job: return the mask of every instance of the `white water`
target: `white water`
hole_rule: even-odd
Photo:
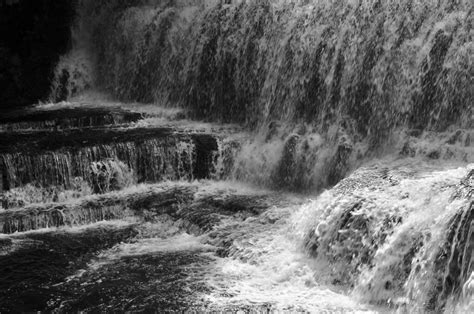
[[[128,125],[116,125],[122,132],[168,126],[182,133],[209,133],[217,137],[218,151],[214,153],[210,178],[241,181],[239,185],[229,182],[163,183],[147,191],[164,190],[181,185],[198,189],[193,197],[271,194],[271,208],[253,216],[238,211],[223,218],[202,204],[203,216],[222,219],[209,230],[202,230],[193,222],[162,215],[151,221],[137,221],[138,237],[98,253],[88,265],[69,280],[100,269],[126,257],[191,252],[211,258],[210,266],[190,268],[190,276],[212,288],[200,297],[218,308],[262,306],[276,310],[331,311],[468,312],[473,306],[472,269],[472,225],[469,214],[473,193],[463,191],[461,180],[473,169],[474,155],[471,100],[472,40],[469,34],[472,16],[468,1],[440,1],[435,5],[427,1],[372,2],[368,1],[231,1],[231,5],[203,5],[202,1],[177,1],[173,6],[150,0],[123,9],[114,2],[101,4],[80,0],[78,24],[74,31],[74,49],[59,61],[52,90],[52,99],[67,98],[68,102],[40,105],[40,110],[77,107],[118,107],[141,113],[144,118]],[[194,145],[179,142],[171,151],[180,155],[186,153],[190,160],[163,176],[153,176],[151,181],[192,178],[184,169],[193,166]],[[129,187],[136,182],[133,169],[105,164],[105,168],[125,177],[123,191],[108,193],[106,197],[123,198],[146,191],[148,186]],[[126,156],[147,156],[149,171],[158,174],[166,169],[153,162],[166,154],[155,141],[146,147],[126,147]],[[11,192],[11,199],[24,199],[25,204],[51,200],[32,187],[19,187]],[[80,91],[101,86],[120,100],[154,102],[171,106],[183,106],[186,110],[139,103],[125,104],[90,91],[81,96]],[[207,120],[235,121],[254,129],[253,133],[236,126],[186,120],[196,115]],[[54,183],[70,178],[70,155],[56,166],[64,168]],[[47,164],[48,157],[11,165],[11,172],[30,164]],[[282,189],[308,193],[302,196],[258,190],[254,185],[277,190]],[[66,188],[58,201],[85,197]],[[83,169],[88,175],[90,160],[85,159]],[[106,153],[116,158],[119,154],[111,147]],[[107,179],[100,192],[111,191]],[[100,170],[104,164],[93,162],[92,169]],[[108,175],[109,171],[95,171],[96,177]],[[179,213],[187,204],[177,204],[175,210]],[[97,33],[96,43],[88,35]],[[472,182],[463,187],[472,191]],[[174,158],[164,157],[172,165]],[[218,254],[225,247],[224,257]]]
[[[232,247],[230,257],[218,260],[215,273],[209,280],[215,290],[211,295],[206,297],[214,303],[224,308],[230,305],[238,306],[247,305],[271,305],[274,310],[319,312],[317,311],[360,312],[368,312],[370,308],[347,296],[341,290],[330,287],[319,281],[319,275],[314,262],[304,254],[298,240],[294,238],[291,228],[287,225],[293,211],[298,211],[300,206],[293,206],[283,208],[276,206],[261,217],[241,223],[229,222],[221,228],[225,230],[234,229],[236,233],[229,237],[237,237]],[[268,220],[278,219],[276,223],[270,225]]]
[[[449,222],[462,208],[466,208],[471,200],[467,198],[453,198],[460,182],[474,166],[465,162],[472,161],[472,146],[447,144],[453,133],[427,134],[412,143],[415,157],[388,158],[367,162],[334,187],[318,194],[294,195],[284,193],[271,199],[272,208],[254,217],[234,215],[223,220],[209,232],[203,232],[184,221],[164,216],[153,222],[131,221],[139,226],[139,234],[133,241],[119,244],[98,254],[88,265],[88,269],[81,269],[67,280],[79,279],[85,273],[100,272],[101,268],[125,257],[177,252],[195,252],[213,260],[210,266],[192,268],[191,272],[212,290],[201,297],[218,308],[254,306],[270,306],[273,310],[303,311],[378,312],[383,311],[422,312],[430,290],[438,275],[433,271],[438,251],[448,232]],[[183,120],[178,110],[140,104],[127,104],[125,108],[143,113],[146,118],[126,128],[166,126],[176,127],[181,132],[210,132],[219,134],[219,150],[215,162],[215,178],[219,179],[229,168],[224,158],[232,158],[231,173],[224,177],[229,181],[164,182],[157,185],[132,185],[134,175],[123,172],[125,179],[133,179],[118,191],[106,194],[105,198],[116,198],[168,190],[179,185],[197,188],[196,197],[219,195],[264,195],[277,193],[260,189],[251,184],[267,185],[285,157],[287,143],[296,138],[290,170],[285,170],[292,176],[295,164],[304,165],[302,174],[308,174],[307,180],[319,180],[313,167],[321,167],[320,159],[306,156],[305,146],[321,155],[321,139],[316,133],[308,132],[302,136],[296,131],[285,138],[275,138],[270,141],[257,137],[251,140],[249,134],[232,125],[220,125]],[[472,280],[465,280],[460,299],[448,299],[445,311],[469,312],[473,305]],[[8,192],[15,198],[24,198],[27,203],[42,202],[34,196],[42,191],[26,187]],[[79,194],[68,196],[68,191],[64,191],[64,196],[55,201],[79,204],[82,199],[93,201],[98,197]],[[84,102],[40,105],[40,110],[79,106]],[[219,257],[215,254],[224,240],[231,243],[226,257]],[[39,232],[81,232],[78,226],[55,229],[49,228]],[[435,160],[424,157],[432,150],[439,150],[441,158]],[[347,210],[353,208],[350,224],[341,225]],[[118,103],[111,102],[103,105],[113,107]],[[232,182],[235,178],[248,183]],[[240,145],[231,148],[232,142]],[[290,184],[293,179],[284,177]],[[461,134],[460,139],[471,134]],[[17,233],[13,237],[29,233]]]
[[[87,267],[67,280],[77,279],[87,272],[100,272],[101,267],[128,256],[137,256],[171,252],[196,252],[212,258],[211,266],[191,268],[194,276],[213,289],[201,297],[219,308],[235,306],[268,306],[277,311],[334,311],[347,313],[395,311],[394,305],[402,312],[424,312],[417,300],[424,297],[425,289],[419,285],[431,280],[430,266],[435,256],[424,256],[428,253],[435,254],[446,233],[447,222],[470,199],[452,199],[460,181],[474,166],[439,169],[416,160],[399,162],[384,161],[358,170],[338,185],[314,198],[300,195],[288,195],[273,199],[271,208],[260,215],[242,219],[226,218],[210,232],[197,236],[183,231],[187,224],[163,216],[153,223],[140,223],[139,234],[134,241],[120,244],[98,254]],[[240,195],[263,195],[267,193],[242,184],[218,182],[173,183],[169,182],[152,188],[165,190],[175,186],[186,185],[198,187],[198,195],[203,196],[222,193]],[[363,200],[355,215],[369,218],[369,234],[359,237],[355,234],[342,242],[336,239],[339,234],[355,231],[336,228],[344,210]],[[473,305],[471,281],[466,281],[461,300],[452,305],[448,302],[447,309],[460,313],[469,312]],[[355,257],[352,264],[346,261],[346,256],[371,248],[375,250],[372,268]],[[404,273],[404,257],[420,237],[424,239],[422,248],[417,252],[408,273]],[[319,245],[317,258],[311,257],[305,244],[313,229],[317,232]],[[214,253],[222,240],[233,240],[227,257],[217,257]],[[402,217],[402,222],[391,229],[383,224],[386,216]],[[370,236],[386,231],[387,239],[379,243],[370,243]],[[140,193],[151,188],[144,185],[113,193]],[[418,263],[427,270],[422,277],[415,272]],[[387,290],[386,281],[394,282]],[[354,287],[346,283],[352,280]],[[374,302],[378,306],[367,305]]]

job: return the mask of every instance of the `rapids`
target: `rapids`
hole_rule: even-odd
[[[0,115],[0,312],[24,311],[215,312],[469,313],[474,311],[474,85],[473,5],[469,0],[332,1],[314,0],[212,1],[196,0],[77,0],[71,50],[57,64],[49,102]]]

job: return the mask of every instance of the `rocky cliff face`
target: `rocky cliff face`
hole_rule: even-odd
[[[49,92],[53,69],[59,57],[67,51],[70,45],[70,28],[74,15],[75,1],[61,0],[53,1],[41,0],[1,1],[0,3],[0,91],[0,109],[6,109],[33,103],[45,98]]]

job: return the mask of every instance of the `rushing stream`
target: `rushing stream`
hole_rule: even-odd
[[[78,0],[72,48],[57,64],[50,102],[0,115],[0,312],[56,311],[61,312],[158,312],[189,311],[353,313],[474,313],[474,78],[473,6],[470,0],[330,1],[212,1]]]

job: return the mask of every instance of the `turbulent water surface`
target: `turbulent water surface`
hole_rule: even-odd
[[[465,313],[474,312],[474,127],[473,7],[471,1],[197,1],[100,1],[78,0],[72,50],[57,64],[50,102],[0,116],[0,312],[25,311],[146,312],[155,311],[334,312]]]

